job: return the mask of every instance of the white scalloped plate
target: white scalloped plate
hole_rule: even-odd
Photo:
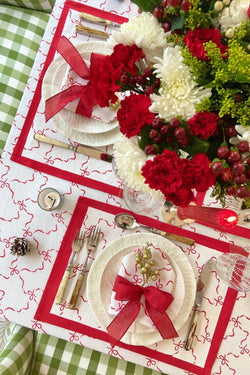
[[[87,286],[88,300],[92,311],[97,320],[104,329],[110,324],[114,317],[107,313],[113,286],[115,279],[120,267],[123,257],[132,251],[148,241],[152,243],[163,251],[175,272],[176,280],[177,280],[172,292],[175,299],[167,311],[174,324],[175,328],[178,332],[186,321],[192,308],[195,299],[196,285],[195,277],[193,269],[186,256],[178,247],[171,242],[157,235],[144,233],[139,234],[137,233],[124,236],[115,240],[106,246],[96,259],[92,266],[88,276]],[[147,327],[135,322],[130,328],[122,340],[123,342],[134,345],[151,345],[162,340],[159,332],[152,327]]]

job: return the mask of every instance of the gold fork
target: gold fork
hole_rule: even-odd
[[[85,237],[85,233],[83,231],[79,232],[79,230],[77,230],[74,236],[74,238],[72,244],[72,253],[66,269],[58,289],[54,302],[58,305],[60,303],[64,292],[66,287],[70,272],[73,265],[74,260],[75,256],[79,251],[82,247],[84,242]]]
[[[69,305],[69,308],[72,309],[74,308],[77,300],[82,283],[87,272],[88,264],[89,257],[91,252],[95,251],[97,247],[99,241],[101,230],[99,227],[93,226],[92,225],[89,235],[87,239],[87,256],[85,261],[82,267],[72,294]]]

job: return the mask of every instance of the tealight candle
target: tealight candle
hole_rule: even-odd
[[[61,197],[59,193],[56,189],[52,188],[45,188],[39,193],[38,198],[38,203],[41,208],[47,211],[56,210],[54,209],[58,208],[61,202]]]
[[[238,215],[233,211],[228,209],[224,209],[213,207],[195,206],[191,205],[183,208],[179,207],[177,209],[177,213],[178,217],[182,220],[189,218],[206,225],[220,226],[225,227],[229,227],[233,228],[237,224],[238,220]]]

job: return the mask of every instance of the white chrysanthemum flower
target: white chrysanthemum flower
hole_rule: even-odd
[[[151,189],[145,182],[145,180],[141,173],[141,169],[147,160],[152,157],[148,157],[145,153],[138,145],[137,141],[137,137],[128,138],[124,136],[121,136],[120,140],[114,144],[114,151],[115,163],[118,170],[118,173],[122,180],[126,181],[129,186],[133,187],[137,190],[140,190],[148,194],[151,194],[153,198],[157,199],[161,199],[163,197],[162,192]]]
[[[223,32],[227,30],[229,28],[234,28],[238,26],[242,23],[247,21],[248,19],[247,12],[250,2],[249,0],[232,0],[229,6],[224,8],[224,10],[220,13],[219,18],[219,22],[221,26],[221,31]]]
[[[184,120],[188,120],[196,113],[195,109],[195,105],[202,101],[203,98],[211,96],[211,88],[204,88],[196,84],[190,71],[189,67],[183,64],[183,59],[181,54],[180,47],[176,46],[174,47],[167,47],[164,53],[163,59],[158,58],[158,62],[153,66],[156,70],[157,76],[161,81],[161,86],[159,90],[159,94],[152,94],[150,97],[152,104],[149,109],[152,113],[158,113],[160,117],[168,121],[177,116],[182,116]]]
[[[250,128],[249,126],[246,128],[240,125],[236,125],[235,128],[238,133],[240,133],[236,136],[238,137],[234,137],[230,138],[230,143],[234,145],[236,145],[241,141],[248,141],[250,145]]]
[[[143,50],[147,60],[150,62],[155,62],[155,56],[162,57],[165,48],[167,44],[166,39],[166,35],[164,31],[157,20],[152,14],[147,12],[143,12],[137,17],[133,18],[126,23],[122,24],[119,31],[113,31],[111,35],[107,41],[109,47],[112,48],[117,44],[122,44],[130,46],[134,44]]]

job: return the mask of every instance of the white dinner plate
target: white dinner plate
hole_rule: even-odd
[[[51,120],[59,131],[67,137],[77,142],[97,147],[112,144],[119,139],[121,134],[117,120],[110,122],[105,122],[90,118],[85,117],[63,108],[60,112],[53,116]],[[52,62],[47,70],[43,80],[42,91],[42,97],[44,101],[54,95],[60,92],[62,84],[68,65],[62,56],[58,55]],[[107,54],[110,53],[103,42],[85,42],[75,46],[85,60],[89,60],[90,56],[92,52]]]
[[[123,257],[135,249],[146,244],[147,241],[152,243],[164,252],[175,273],[176,280],[172,292],[174,300],[167,310],[167,313],[171,319],[177,332],[178,332],[186,321],[192,308],[194,301],[196,289],[196,283],[193,269],[185,254],[175,245],[166,239],[154,234],[140,233],[123,236],[115,240],[106,246],[96,259],[90,270],[87,281],[87,287],[88,301],[92,311],[99,324],[105,329],[110,324],[114,317],[108,314],[108,309],[110,301],[113,285],[121,264]],[[162,338],[158,331],[153,327],[147,327],[137,322],[134,322],[122,339],[123,342],[134,345],[151,345],[162,340]]]

